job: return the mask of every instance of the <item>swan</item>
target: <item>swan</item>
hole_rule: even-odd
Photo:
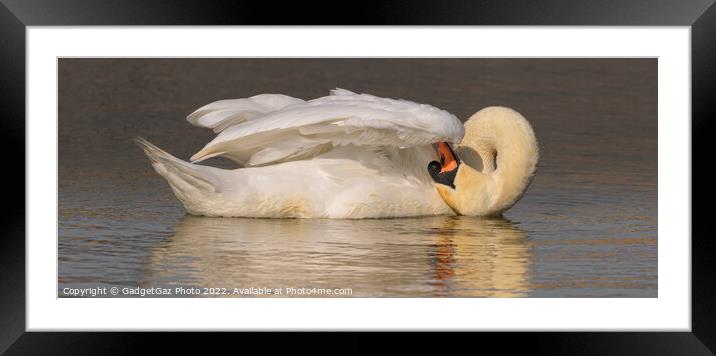
[[[513,206],[522,196],[532,180],[538,160],[538,145],[532,127],[520,113],[505,107],[487,107],[472,115],[464,124],[453,115],[430,105],[357,93],[336,88],[327,96],[307,101],[280,94],[262,94],[246,98],[215,101],[198,109],[186,118],[192,125],[212,129],[218,135],[187,161],[175,157],[142,138],[135,139],[150,160],[154,170],[166,180],[189,214],[218,217],[308,218],[381,218],[444,215],[496,216]],[[217,155],[237,162],[240,168],[229,170],[197,164]]]

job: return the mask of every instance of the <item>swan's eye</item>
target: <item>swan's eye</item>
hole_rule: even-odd
[[[440,159],[440,164],[443,165],[445,164],[445,156],[441,154]]]

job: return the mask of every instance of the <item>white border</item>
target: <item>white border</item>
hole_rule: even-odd
[[[103,28],[28,27],[27,35],[27,330],[229,330],[260,329],[361,330],[366,329],[579,330],[658,330],[691,331],[690,284],[690,27],[633,28],[493,27],[467,28],[325,28],[145,27]],[[322,57],[409,57],[413,56],[444,57],[454,56],[499,57],[658,57],[659,168],[658,299],[420,299],[416,298],[384,299],[286,299],[282,298],[172,299],[58,299],[56,286],[57,242],[57,163],[47,157],[57,157],[57,56],[123,57],[215,57]]]

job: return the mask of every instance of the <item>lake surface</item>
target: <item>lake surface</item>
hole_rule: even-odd
[[[59,118],[58,295],[63,297],[65,288],[117,287],[122,288],[298,288],[350,289],[352,297],[657,297],[657,59],[422,59],[59,59]],[[448,216],[381,220],[273,219],[212,218],[189,216],[131,139],[139,134],[180,158],[188,158],[213,137],[213,132],[191,126],[183,119],[196,108],[215,100],[273,92],[309,99],[322,96],[334,87],[427,103],[448,110],[463,119],[487,105],[501,105],[516,108],[532,123],[539,141],[541,157],[534,181],[520,202],[498,219]],[[227,167],[225,160],[213,159],[205,163]]]

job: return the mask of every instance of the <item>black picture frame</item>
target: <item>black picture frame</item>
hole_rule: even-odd
[[[546,333],[470,334],[468,343],[477,346],[485,342],[498,343],[504,352],[523,347],[539,353],[562,354],[711,354],[716,348],[716,321],[710,307],[716,296],[716,280],[711,275],[716,244],[709,234],[696,228],[705,229],[706,210],[695,211],[695,202],[705,202],[713,196],[713,188],[705,182],[704,168],[695,164],[709,153],[706,138],[713,126],[709,108],[716,94],[716,7],[713,0],[670,1],[666,0],[629,0],[606,2],[582,0],[560,1],[474,1],[452,2],[424,1],[384,1],[379,3],[287,2],[282,3],[237,1],[221,3],[200,1],[76,0],[0,0],[0,78],[3,145],[6,185],[4,204],[0,204],[4,221],[0,241],[0,351],[15,354],[64,354],[135,353],[148,342],[163,344],[164,351],[183,350],[195,343],[195,335],[181,335],[182,342],[172,342],[176,335],[161,333],[49,333],[25,332],[25,193],[16,187],[25,186],[24,154],[25,150],[25,31],[27,26],[206,25],[339,25],[517,25],[568,26],[690,26],[692,59],[692,188],[701,188],[692,203],[692,231],[692,236],[679,236],[692,242],[692,332],[672,333],[657,332],[603,333]],[[390,343],[378,347],[370,342],[372,333],[335,335],[342,347],[340,354],[372,353],[376,350],[406,352],[406,345],[417,345],[398,334],[389,335]],[[318,348],[324,337],[303,334],[282,345],[270,344],[272,353],[282,347],[293,349]],[[236,336],[224,334],[204,335],[214,340],[201,343],[204,354],[217,347],[216,341],[237,342]],[[452,349],[418,343],[418,349],[446,352]],[[444,334],[435,338],[443,345],[454,344],[454,337]]]

